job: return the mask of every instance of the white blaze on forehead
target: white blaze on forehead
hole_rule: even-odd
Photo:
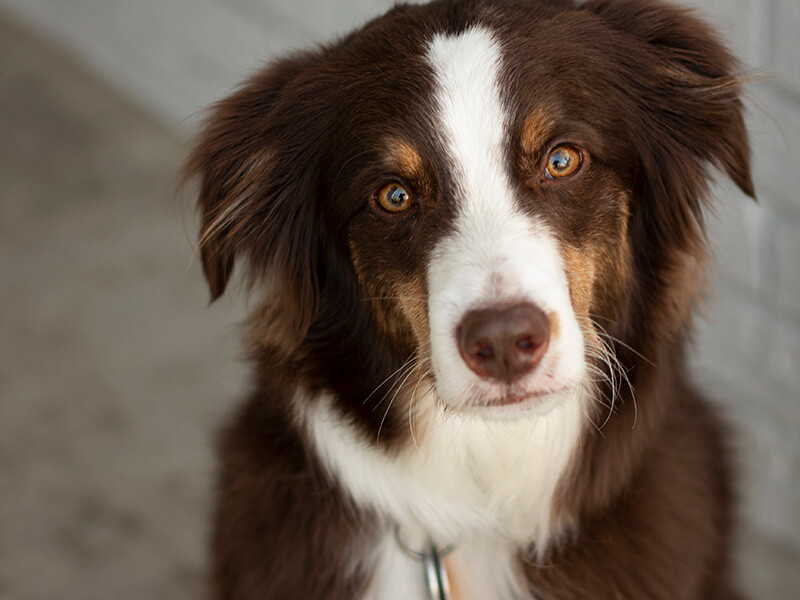
[[[455,409],[472,400],[490,400],[504,394],[497,385],[476,377],[461,359],[454,333],[466,313],[473,309],[518,302],[532,302],[549,315],[555,314],[559,327],[559,337],[552,339],[547,353],[537,369],[518,382],[518,391],[543,393],[574,386],[581,375],[583,363],[583,340],[570,303],[564,263],[555,240],[545,224],[521,211],[509,164],[511,119],[501,93],[503,54],[498,38],[486,27],[473,27],[458,34],[433,36],[426,55],[435,76],[434,96],[436,127],[452,180],[447,193],[456,210],[453,228],[434,248],[428,271],[432,364],[440,397]]]
[[[502,62],[501,48],[491,32],[484,28],[474,27],[456,36],[437,35],[430,43],[427,57],[434,70],[438,86],[436,97],[444,144],[453,164],[453,175],[460,208],[465,212],[482,209],[481,198],[497,196],[497,201],[503,202],[501,191],[507,191],[509,182],[503,168],[503,136],[507,129],[507,119],[500,95],[499,75]],[[469,205],[461,205],[462,200]]]

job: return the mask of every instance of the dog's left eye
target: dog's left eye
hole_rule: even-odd
[[[380,208],[390,213],[399,213],[408,210],[414,203],[414,198],[403,186],[397,183],[389,183],[380,188],[376,194],[375,199]]]
[[[562,179],[574,175],[580,168],[583,162],[583,158],[580,150],[573,146],[569,145],[561,145],[552,150],[547,159],[546,171],[548,179]]]

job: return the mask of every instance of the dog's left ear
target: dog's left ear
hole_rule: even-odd
[[[609,48],[624,65],[625,88],[632,90],[639,105],[631,121],[631,135],[642,162],[642,173],[638,184],[647,204],[659,212],[647,218],[670,239],[674,235],[687,241],[687,230],[702,228],[702,202],[706,194],[708,164],[715,165],[728,175],[746,195],[755,197],[750,167],[750,151],[740,96],[740,81],[736,74],[738,64],[712,29],[688,10],[654,0],[591,0],[582,6],[605,21],[614,31],[613,40],[608,40]]]
[[[272,293],[269,338],[302,339],[315,316],[319,291],[318,276],[322,229],[316,208],[316,152],[324,136],[325,118],[324,96],[315,85],[314,71],[322,60],[322,53],[296,53],[275,62],[254,76],[236,92],[215,106],[196,142],[186,168],[186,178],[197,176],[200,182],[197,204],[201,217],[201,230],[198,249],[213,301],[225,291],[237,263],[243,263],[245,280],[252,287],[260,282],[265,292]]]

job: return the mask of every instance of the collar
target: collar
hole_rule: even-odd
[[[431,542],[426,543],[421,551],[414,550],[405,544],[400,535],[399,526],[395,526],[395,537],[398,545],[404,554],[417,561],[421,562],[426,584],[425,588],[428,593],[428,600],[451,600],[449,579],[442,560],[455,549],[455,544],[439,549]]]

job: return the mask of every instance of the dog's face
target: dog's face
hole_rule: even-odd
[[[438,398],[449,408],[495,416],[510,410],[545,407],[549,400],[580,385],[585,374],[584,341],[579,319],[588,319],[596,261],[606,257],[622,271],[627,261],[624,239],[629,200],[624,183],[614,170],[602,165],[603,149],[595,144],[601,136],[587,120],[570,116],[570,98],[537,91],[537,82],[555,78],[550,66],[514,68],[504,55],[501,37],[488,27],[474,26],[454,35],[436,34],[421,41],[415,59],[420,65],[395,84],[400,98],[397,121],[381,133],[355,127],[352,146],[366,137],[376,149],[355,149],[336,170],[343,179],[358,182],[354,189],[333,192],[337,197],[349,196],[357,208],[347,227],[347,241],[365,298],[391,298],[395,314],[384,319],[414,333],[415,352],[429,355]],[[535,55],[536,36],[518,40],[520,56]],[[365,151],[375,153],[366,163],[354,157]],[[378,113],[385,99],[371,109]],[[614,272],[617,287],[621,274]]]
[[[594,1],[575,8],[570,2],[440,2],[424,7],[400,7],[329,48],[278,62],[217,108],[190,165],[204,176],[200,204],[203,213],[202,256],[214,297],[222,293],[238,256],[246,258],[251,279],[271,278],[274,290],[268,309],[260,313],[262,342],[319,363],[341,364],[335,353],[364,356],[374,369],[362,389],[373,391],[393,377],[392,386],[414,390],[428,379],[445,408],[492,418],[548,409],[594,383],[617,343],[645,352],[651,340],[677,337],[687,322],[702,232],[701,211],[708,164],[717,164],[751,194],[747,146],[732,59],[703,26],[680,11],[643,1]],[[320,365],[314,376],[324,381],[334,367]]]

